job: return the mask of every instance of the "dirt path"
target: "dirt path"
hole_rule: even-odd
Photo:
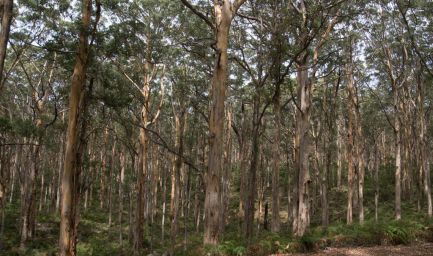
[[[338,248],[329,248],[319,252],[306,254],[276,254],[273,256],[426,256],[433,255],[433,243],[422,243],[424,244],[419,244],[407,246],[386,246],[364,247]]]

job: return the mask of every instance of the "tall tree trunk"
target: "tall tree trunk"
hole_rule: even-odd
[[[238,216],[240,220],[241,225],[244,218],[245,212],[245,204],[244,206],[246,191],[246,185],[247,173],[246,169],[248,157],[248,147],[246,139],[248,126],[247,119],[247,113],[245,109],[244,105],[242,102],[241,111],[241,130],[238,136],[239,147],[240,163],[240,177],[239,207]]]
[[[208,170],[206,175],[205,212],[204,244],[211,244],[215,245],[219,242],[220,234],[220,226],[219,222],[221,218],[222,205],[221,204],[221,180],[223,157],[223,148],[224,142],[223,138],[224,122],[224,104],[227,86],[228,68],[228,57],[227,53],[229,32],[231,19],[231,11],[229,8],[229,1],[224,1],[222,6],[215,1],[214,9],[217,28],[216,29],[216,46],[217,50],[214,71],[211,84],[211,95],[209,127],[209,145]]]
[[[340,190],[341,189],[342,183],[342,170],[343,164],[342,160],[344,155],[343,150],[343,137],[342,132],[343,126],[341,118],[341,114],[339,110],[338,115],[336,122],[337,128],[337,186]]]
[[[229,1],[224,1],[214,0],[215,27],[216,51],[215,65],[211,83],[211,91],[209,127],[209,148],[208,171],[206,175],[205,210],[204,244],[210,244],[214,245],[219,242],[220,234],[220,221],[223,208],[221,204],[221,178],[223,165],[224,125],[225,102],[227,86],[228,72],[228,56],[227,52],[229,39],[229,32],[232,21],[238,9],[247,0],[236,0],[233,4]]]
[[[252,127],[251,142],[251,158],[250,167],[246,177],[246,194],[244,198],[245,200],[244,204],[245,208],[244,225],[244,234],[247,239],[251,239],[253,234],[255,205],[255,196],[257,192],[257,171],[259,163],[260,139],[260,125],[259,121],[260,111],[260,96],[256,90],[254,98],[253,109]]]
[[[347,89],[349,106],[348,109],[348,123],[347,132],[348,136],[347,151],[348,173],[348,190],[347,209],[347,213],[346,220],[347,224],[352,224],[353,220],[353,208],[354,194],[355,164],[355,155],[356,151],[355,146],[355,135],[354,131],[356,124],[355,112],[356,104],[356,92],[354,87],[353,74],[352,50],[352,46],[350,46],[350,57],[349,55],[350,62],[347,66],[346,70],[347,74]]]
[[[4,81],[3,70],[4,72],[4,64],[6,57],[6,53],[11,23],[13,11],[13,0],[2,0],[1,5],[1,20],[0,43],[0,94],[1,92],[3,87]]]
[[[280,87],[278,84],[277,86],[273,101],[274,121],[274,134],[272,149],[273,158],[272,165],[272,209],[271,232],[280,232],[280,214],[279,216],[280,208],[279,182],[280,168],[280,150],[279,148],[281,136],[280,137],[281,129],[281,117],[280,94]]]
[[[105,127],[104,132],[104,140],[103,149],[101,152],[101,161],[100,182],[100,192],[99,190],[100,206],[101,210],[104,210],[104,207],[106,198],[107,174],[106,176],[107,168],[107,160],[108,152],[107,148],[108,142],[108,135],[109,135],[108,131],[108,127]]]
[[[122,250],[123,244],[123,234],[122,223],[122,219],[124,204],[123,194],[125,175],[125,155],[122,149],[120,152],[120,163],[119,184],[119,191],[118,189],[119,197],[119,210],[118,214],[119,230],[119,239],[120,247]]]
[[[417,102],[419,110],[418,114],[419,118],[418,123],[419,121],[419,142],[420,152],[419,157],[420,159],[419,168],[421,168],[420,173],[422,173],[424,178],[422,183],[423,183],[424,192],[427,200],[427,213],[429,218],[433,217],[432,216],[432,203],[431,186],[430,171],[428,167],[427,146],[427,141],[426,136],[427,130],[426,119],[426,115],[424,107],[425,97],[425,90],[423,78],[420,71],[417,77],[417,84],[418,86],[417,90],[418,98]]]
[[[309,211],[310,209],[309,187],[310,181],[309,164],[308,160],[309,156],[309,136],[308,136],[310,125],[311,84],[308,75],[308,69],[307,62],[308,56],[305,52],[297,64],[297,80],[298,86],[297,91],[298,103],[296,114],[295,147],[295,164],[297,180],[296,198],[297,200],[296,213],[292,227],[295,235],[300,236],[304,235],[309,225],[310,221]]]
[[[183,151],[184,145],[183,145],[186,116],[186,110],[182,109],[180,113],[175,114],[175,147],[177,153],[175,157],[175,163],[173,167],[174,183],[174,193],[171,225],[170,234],[171,239],[170,250],[170,255],[174,255],[175,251],[176,239],[178,228],[179,209],[181,190],[181,175],[182,161]]]
[[[114,141],[112,147],[111,157],[111,161],[109,173],[109,177],[108,200],[109,213],[108,220],[108,226],[110,227],[112,223],[112,204],[113,204],[112,200],[113,174],[113,170],[115,169],[116,147],[116,141]]]
[[[397,85],[393,85],[394,103],[394,123],[395,145],[395,217],[397,220],[401,219],[401,144],[402,140],[401,139],[401,135],[399,111],[399,94],[398,90]]]
[[[374,159],[374,171],[375,191],[374,201],[375,205],[375,221],[378,222],[378,212],[379,196],[380,188],[379,180],[379,176],[380,156],[379,155],[380,153],[378,149],[378,143],[380,142],[375,142]]]
[[[141,113],[139,143],[139,157],[137,175],[137,185],[136,183],[137,195],[135,213],[134,242],[133,246],[134,250],[134,255],[140,255],[143,245],[143,241],[144,229],[143,231],[145,212],[145,202],[146,198],[145,191],[145,185],[148,173],[148,159],[147,155],[148,147],[148,136],[146,130],[148,124],[148,116],[150,93],[150,85],[152,73],[154,70],[154,66],[151,61],[152,47],[150,43],[150,39],[149,38],[146,61],[144,68],[144,81],[142,90],[142,94],[144,101]]]
[[[231,172],[232,158],[231,160],[232,152],[232,138],[231,134],[232,124],[232,111],[229,107],[226,112],[227,118],[226,128],[226,133],[227,135],[225,139],[226,140],[225,144],[224,155],[224,165],[222,179],[222,195],[221,200],[222,200],[221,204],[223,205],[224,209],[221,215],[220,225],[220,229],[221,233],[224,233],[226,223],[229,211],[230,195]]]
[[[78,123],[80,115],[80,100],[84,92],[84,87],[86,80],[86,74],[88,59],[88,36],[91,19],[92,7],[92,0],[83,0],[82,5],[82,20],[79,41],[78,51],[72,77],[71,89],[69,97],[69,106],[68,123],[64,164],[64,169],[62,179],[61,193],[62,197],[61,202],[61,214],[59,244],[61,256],[71,256],[76,255],[77,230],[78,182],[77,156],[78,146],[77,148],[79,130]]]

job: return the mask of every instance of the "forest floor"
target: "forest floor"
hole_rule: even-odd
[[[330,256],[328,255],[337,256],[424,256],[433,255],[433,243],[421,243],[417,244],[405,246],[401,245],[395,246],[383,246],[361,247],[335,248],[327,248],[324,250],[318,252],[303,254],[273,254],[273,256],[324,256]]]
[[[371,211],[367,211],[367,218],[364,224],[355,223],[346,226],[344,219],[344,214],[338,215],[334,213],[340,219],[335,219],[326,229],[317,224],[321,220],[313,219],[316,224],[310,228],[309,232],[300,238],[293,237],[286,226],[282,226],[280,234],[261,229],[251,241],[247,242],[239,231],[239,226],[234,219],[226,227],[223,240],[217,247],[203,247],[203,232],[195,232],[195,225],[180,223],[183,231],[187,228],[188,233],[183,233],[176,242],[177,256],[200,256],[207,255],[230,256],[341,256],[379,256],[383,255],[400,256],[424,256],[433,255],[433,219],[426,218],[423,213],[417,213],[413,205],[404,205],[405,214],[402,220],[397,221],[393,219],[393,213],[387,210],[392,208],[392,203],[384,203],[380,210],[381,221],[375,222]],[[81,215],[79,227],[77,254],[81,256],[110,256],[114,255],[125,256],[132,254],[131,247],[128,242],[130,235],[128,223],[128,212],[124,213],[124,220],[121,227],[114,221],[118,218],[114,213],[112,225],[108,225],[108,214],[100,209],[96,203],[86,210],[81,208]],[[28,243],[26,251],[19,250],[19,203],[7,205],[4,232],[0,237],[0,256],[47,256],[56,255],[58,250],[59,216],[53,209],[43,209],[37,216],[35,235]],[[167,223],[163,241],[160,225],[149,225],[146,229],[146,250],[142,255],[164,255],[169,247],[169,227]],[[119,241],[119,233],[121,229],[123,236],[122,245]]]

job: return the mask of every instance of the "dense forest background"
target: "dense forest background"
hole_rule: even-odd
[[[432,198],[431,191],[433,76],[433,3],[427,0],[137,0],[0,0],[0,255],[260,255],[306,251],[331,246],[411,243],[420,240],[433,242]]]

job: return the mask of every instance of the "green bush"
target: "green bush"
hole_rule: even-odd
[[[412,237],[407,227],[402,226],[404,225],[388,224],[390,225],[385,225],[383,231],[384,238],[386,243],[389,243],[394,245],[403,244],[409,244],[412,239]]]

